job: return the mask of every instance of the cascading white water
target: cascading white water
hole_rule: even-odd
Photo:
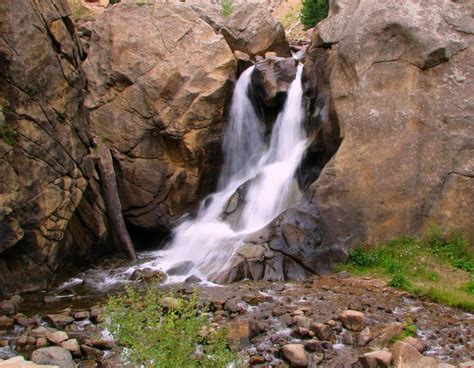
[[[304,120],[303,93],[301,79],[303,65],[299,65],[295,79],[291,84],[283,111],[279,114],[272,132],[269,145],[265,144],[263,124],[259,119],[247,95],[254,67],[247,69],[241,76],[236,85],[232,102],[230,121],[223,143],[224,155],[224,165],[219,181],[218,191],[210,196],[203,202],[196,218],[185,222],[173,230],[173,241],[163,250],[156,252],[156,259],[142,266],[159,268],[165,271],[177,264],[184,262],[190,265],[184,275],[171,277],[171,281],[180,281],[192,273],[204,279],[219,273],[241,243],[242,237],[265,226],[289,206],[294,201],[298,191],[294,176],[305,149],[306,141],[303,125]],[[238,189],[245,187],[241,209],[235,213],[237,217],[228,222],[224,219],[226,206]]]

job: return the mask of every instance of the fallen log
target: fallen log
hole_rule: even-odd
[[[111,231],[114,236],[112,237],[119,247],[123,249],[130,260],[135,261],[137,260],[136,251],[130,237],[124,221],[118,190],[115,172],[113,165],[113,161],[110,149],[105,145],[99,142],[98,146],[99,164],[99,170],[102,183],[102,187],[104,191],[107,210]]]

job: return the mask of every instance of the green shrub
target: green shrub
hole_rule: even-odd
[[[306,29],[312,28],[320,21],[328,16],[329,9],[328,0],[303,0],[302,4],[301,15],[301,21],[305,28]]]
[[[466,292],[470,294],[474,295],[474,279],[472,280],[463,285],[461,289]]]
[[[221,14],[224,18],[228,18],[231,14],[233,10],[233,0],[222,0],[220,1],[220,5],[221,9],[220,10]]]
[[[406,276],[404,274],[398,273],[399,274],[395,274],[389,282],[388,285],[395,288],[403,290],[410,291],[412,290],[412,286],[410,282]]]
[[[9,145],[13,145],[16,143],[17,139],[17,133],[15,129],[12,125],[5,123],[0,125],[0,139],[2,139],[5,143]]]
[[[404,324],[404,328],[402,332],[396,336],[392,337],[390,340],[390,344],[392,344],[396,342],[397,341],[402,340],[407,337],[417,337],[417,327],[415,323],[410,319],[408,319]]]
[[[106,326],[119,345],[123,347],[123,359],[133,366],[140,366],[158,368],[193,367],[225,367],[236,360],[236,355],[227,348],[227,334],[225,329],[212,330],[205,314],[205,308],[201,306],[196,293],[188,299],[167,297],[156,290],[148,289],[145,294],[133,289],[128,289],[124,296],[114,296],[109,299],[106,306]]]

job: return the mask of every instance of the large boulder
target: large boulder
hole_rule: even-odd
[[[321,223],[317,207],[309,204],[301,204],[300,206],[291,208],[284,212],[267,226],[258,232],[248,235],[243,239],[244,243],[234,254],[224,270],[213,277],[213,281],[220,283],[233,282],[245,279],[278,281],[283,280],[302,280],[313,274],[328,274],[334,265],[344,261],[347,257],[347,252],[338,243],[331,241],[329,236],[323,236],[329,233]]]
[[[226,107],[229,101],[236,72],[236,63],[232,52],[221,35],[217,35],[213,29],[199,17],[190,5],[178,3],[124,1],[104,11],[93,27],[88,57],[83,65],[89,82],[86,104],[90,110],[92,128],[96,138],[111,146],[115,160],[121,199],[125,218],[128,223],[142,230],[159,231],[168,229],[177,218],[196,207],[201,197],[210,191],[216,179],[220,156],[220,146]]]
[[[275,19],[270,12],[269,5],[264,1],[234,1],[232,5],[232,11],[226,18],[222,14],[222,6],[217,2],[205,0],[186,0],[185,3],[192,7],[195,12],[218,33],[224,36],[226,41],[233,51],[239,51],[254,57],[258,55],[263,57],[267,52],[274,52],[277,56],[284,57],[290,57],[291,53],[289,44],[286,38],[285,30],[280,22]]]
[[[70,261],[86,262],[101,253],[107,232],[103,201],[95,178],[97,174],[89,154],[90,140],[88,134],[87,113],[83,107],[85,80],[80,64],[84,55],[77,38],[66,1],[56,0],[43,2],[7,1],[0,4],[0,138],[0,259],[0,294],[35,287],[45,287],[59,269]],[[95,249],[92,255],[91,246]]]
[[[434,224],[446,228],[458,228],[474,242],[474,228],[471,221],[474,216],[474,106],[472,100],[474,65],[474,28],[471,15],[474,10],[473,2],[440,0],[425,2],[411,1],[405,2],[352,0],[331,2],[331,14],[315,31],[306,66],[306,72],[315,84],[320,74],[329,81],[332,121],[338,124],[342,142],[337,152],[305,194],[306,200],[319,206],[321,220],[333,237],[349,247],[361,241],[375,244],[403,234],[421,235]]]
[[[266,52],[275,52],[277,56],[286,57],[291,56],[290,48],[285,35],[285,31],[281,23],[277,22],[272,16],[265,5],[254,2],[244,2],[235,6],[235,10],[231,14],[226,20],[223,26],[220,30],[232,50],[238,50],[253,56],[257,55],[264,56]]]

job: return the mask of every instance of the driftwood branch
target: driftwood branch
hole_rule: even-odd
[[[132,261],[137,261],[136,251],[130,237],[124,221],[118,190],[115,172],[113,165],[113,159],[109,148],[103,144],[98,144],[99,164],[99,169],[102,182],[103,191],[104,190],[108,216],[112,232],[115,232],[115,236],[112,237],[125,252]]]

